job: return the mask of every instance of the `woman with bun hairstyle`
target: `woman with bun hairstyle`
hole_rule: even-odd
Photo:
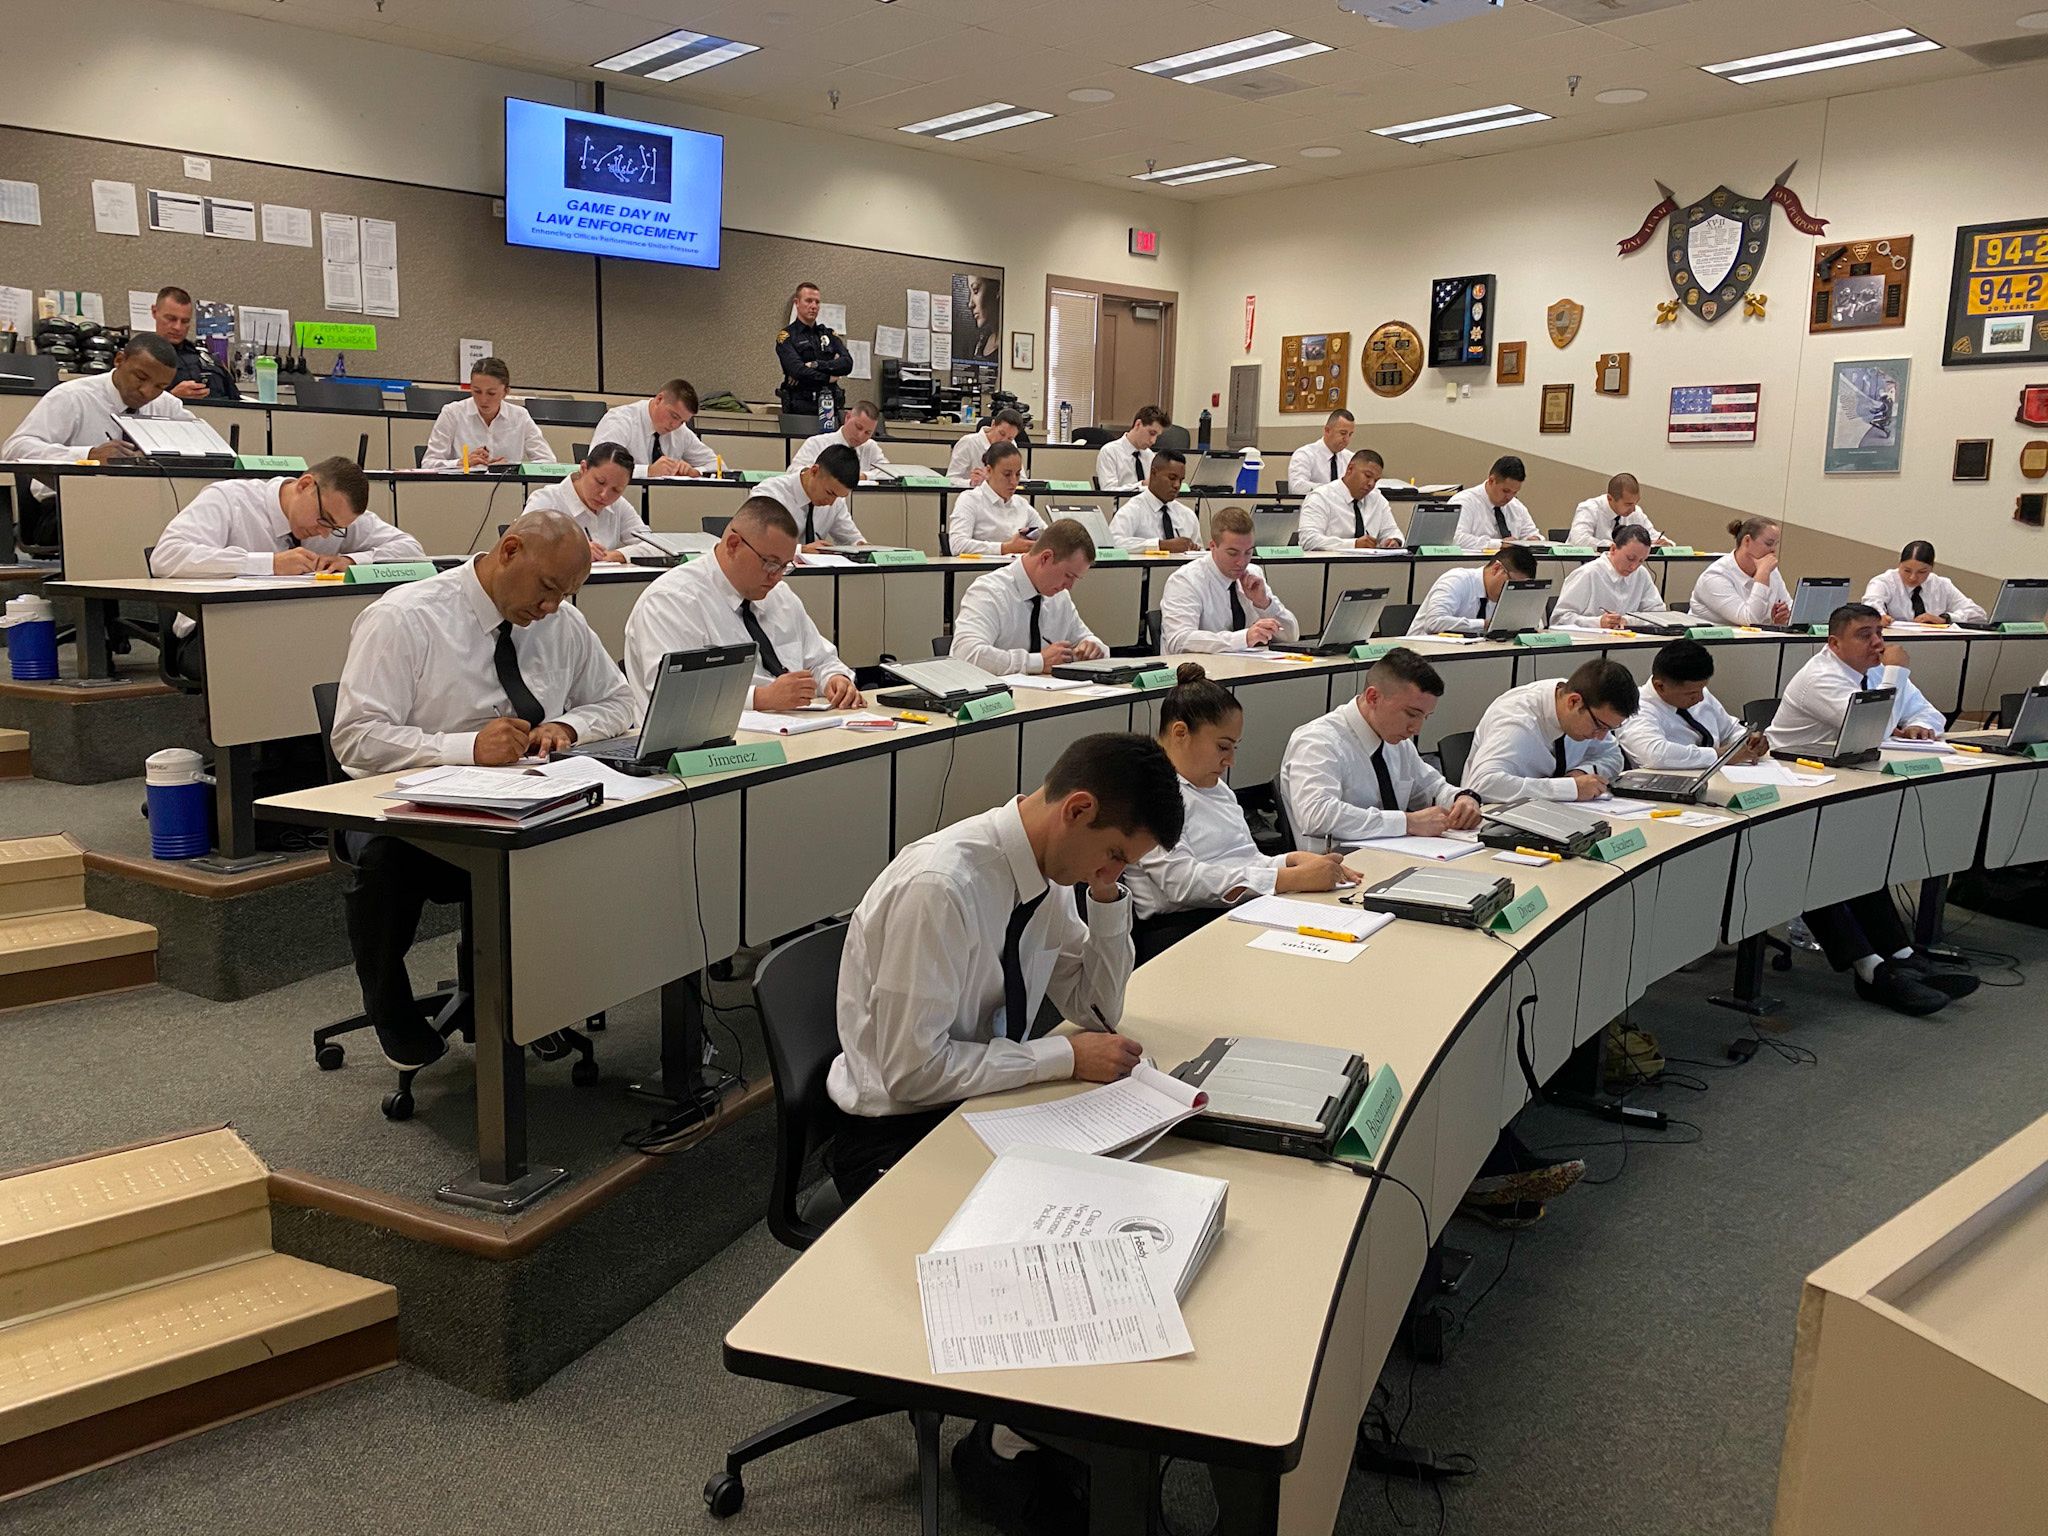
[[[1897,565],[1872,577],[1861,600],[1884,616],[1886,623],[1901,622],[1939,625],[1952,623],[1983,624],[1989,618],[1984,608],[1964,595],[1951,580],[1934,572],[1936,553],[1931,542],[1916,539],[1902,548]]]
[[[1712,625],[1755,625],[1788,623],[1792,612],[1791,598],[1778,568],[1782,530],[1779,522],[1758,515],[1731,521],[1727,529],[1736,544],[1732,552],[1717,559],[1699,575],[1689,602],[1690,615]]]

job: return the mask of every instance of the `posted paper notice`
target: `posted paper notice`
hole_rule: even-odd
[[[261,238],[266,243],[310,248],[313,243],[311,211],[306,208],[283,205],[263,204],[261,210]]]
[[[91,184],[96,233],[139,237],[140,232],[135,183],[95,180]]]
[[[931,1368],[935,1374],[1143,1361],[1194,1352],[1177,1300],[1163,1284],[1156,1286],[1136,1239],[1128,1235],[1082,1242],[1016,1244],[918,1255],[918,1279]]]
[[[205,231],[204,203],[201,196],[152,188],[148,194],[149,224],[152,231],[202,235]]]

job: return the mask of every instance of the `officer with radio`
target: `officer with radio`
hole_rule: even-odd
[[[836,380],[852,372],[852,357],[841,337],[818,323],[822,292],[815,284],[803,283],[796,290],[792,301],[796,317],[777,335],[776,353],[783,376],[777,392],[783,411],[794,415],[820,415],[820,396],[829,392],[834,402],[835,416],[843,412],[844,394]]]

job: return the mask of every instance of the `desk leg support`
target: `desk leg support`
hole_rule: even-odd
[[[1921,883],[1913,938],[1916,946],[1931,950],[1938,944],[1944,927],[1946,899],[1949,877],[1942,875],[1927,878]]]
[[[1089,1536],[1151,1536],[1156,1529],[1152,1517],[1160,1468],[1156,1454],[1122,1447],[1091,1445],[1086,1448],[1089,1465]],[[1225,1522],[1216,1527],[1218,1535],[1231,1529]],[[1219,1498],[1224,1469],[1217,1469]]]
[[[1741,940],[1737,948],[1737,964],[1735,985],[1730,991],[1709,996],[1708,1002],[1753,1018],[1776,1014],[1784,1010],[1783,1000],[1766,994],[1764,988],[1765,947],[1763,934],[1759,933]]]
[[[657,1082],[635,1082],[628,1090],[638,1097],[676,1106],[695,1105],[706,1118],[715,1111],[718,1094],[705,1075],[704,1005],[699,975],[692,974],[668,982],[661,988],[661,1079]]]
[[[1219,1515],[1214,1530],[1217,1536],[1271,1536],[1279,1530],[1280,1486],[1278,1478],[1241,1469],[1211,1466],[1211,1478]]]
[[[76,634],[77,662],[79,677],[86,680],[110,680],[113,676],[109,617],[118,611],[118,603],[87,599],[79,601]]]

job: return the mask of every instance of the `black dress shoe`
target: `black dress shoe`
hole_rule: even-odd
[[[421,1023],[412,1031],[387,1031],[380,1027],[377,1032],[381,1049],[388,1064],[402,1072],[417,1072],[432,1064],[447,1053],[447,1041],[431,1028]]]
[[[1941,992],[1951,1000],[1969,996],[1979,989],[1980,979],[1964,970],[1947,967],[1917,950],[1909,958],[1890,962],[1923,985]]]
[[[1088,1530],[1088,1507],[1084,1492],[1077,1489],[1066,1458],[1045,1448],[1034,1448],[1007,1459],[996,1454],[992,1446],[992,1423],[981,1421],[953,1447],[951,1465],[964,1506],[977,1517],[999,1527],[1008,1536],[1068,1536]]]
[[[1945,1007],[1950,999],[1946,993],[1928,985],[1891,960],[1881,961],[1872,980],[1866,982],[1859,974],[1855,979],[1855,988],[1859,997],[1909,1016],[1920,1017],[1932,1014]]]

